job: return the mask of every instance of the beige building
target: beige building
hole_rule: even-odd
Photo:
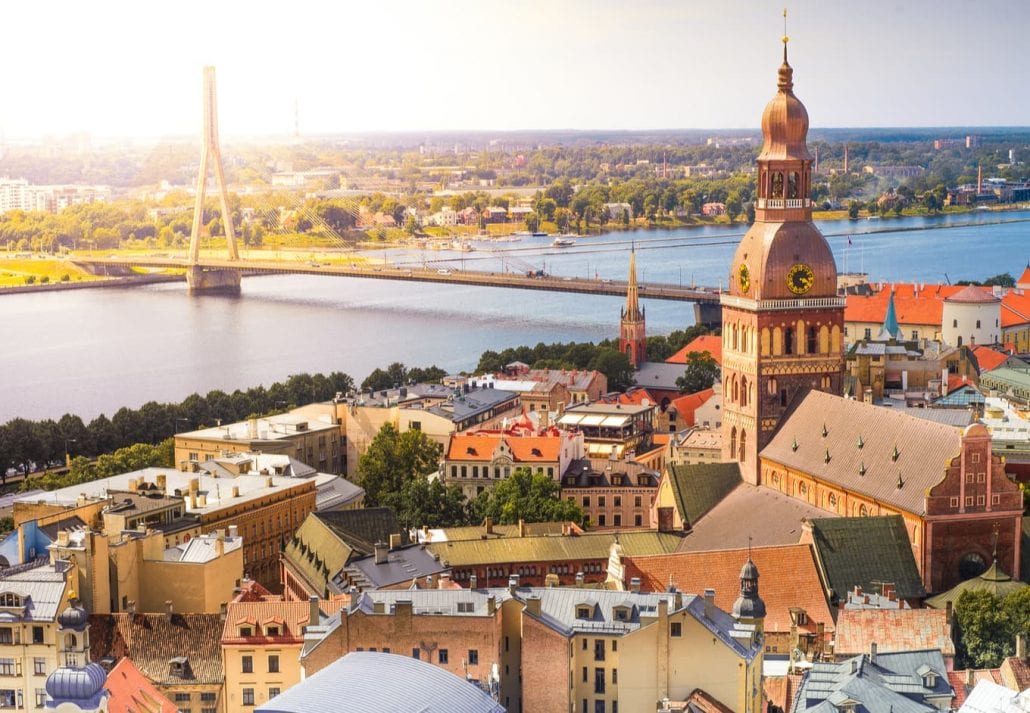
[[[192,465],[229,453],[270,453],[287,455],[315,468],[320,472],[340,474],[345,471],[342,456],[343,432],[332,404],[314,404],[287,413],[180,433],[175,436],[175,465],[181,471],[192,471]]]
[[[722,432],[720,428],[713,429],[696,427],[673,435],[670,439],[668,465],[685,465],[703,463],[716,463],[722,461]]]
[[[58,616],[74,595],[67,563],[42,564],[38,562],[9,570],[0,579],[0,612],[3,620],[0,624],[0,709],[43,710],[47,700],[45,685],[47,675],[64,663],[59,654]]]
[[[221,640],[221,648],[225,678],[224,713],[243,713],[267,702],[272,698],[303,680],[300,661],[306,631],[310,625],[319,626],[340,609],[342,603],[321,601],[313,597],[310,602],[271,600],[263,601],[234,601],[228,605]]]

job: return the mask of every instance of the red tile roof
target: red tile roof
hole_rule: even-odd
[[[973,682],[972,686],[967,686],[968,676],[971,671],[965,670],[948,671],[948,680],[955,692],[955,697],[952,702],[952,709],[957,710],[963,705],[967,697],[979,681],[987,681],[999,684],[1002,683],[999,669],[972,670]]]
[[[669,406],[676,409],[679,418],[684,420],[687,426],[692,427],[695,425],[695,410],[708,401],[714,394],[714,389],[710,388],[693,394],[688,394],[673,400]]]
[[[701,335],[673,355],[666,359],[666,363],[686,364],[687,355],[691,352],[701,352],[708,351],[717,363],[721,366],[722,362],[721,341],[721,337],[716,335]]]
[[[808,625],[799,627],[813,632],[817,623],[823,623],[827,632],[834,630],[833,618],[820,579],[810,545],[796,544],[768,547],[753,548],[751,556],[760,573],[759,593],[766,605],[767,614],[764,624],[766,632],[789,632],[791,624],[789,608],[800,607],[808,614]],[[740,570],[748,558],[747,548],[739,549],[643,556],[628,556],[624,558],[626,583],[633,577],[640,577],[642,591],[662,592],[672,581],[681,591],[701,595],[707,587],[714,589],[716,606],[729,612],[740,593]]]
[[[130,658],[124,656],[109,672],[105,685],[110,694],[108,701],[108,713],[176,713],[178,709],[175,704],[162,694],[140,670],[135,666]]]
[[[981,373],[993,370],[999,366],[1009,358],[1009,355],[987,346],[981,345],[977,345],[970,348],[976,358]]]
[[[279,627],[279,636],[272,639],[291,639],[299,642],[303,640],[303,628],[309,624],[310,603],[302,601],[261,601],[257,602],[231,602],[228,606],[222,633],[222,642],[252,642],[256,638],[265,639],[270,637],[263,636],[264,626],[270,623]],[[326,601],[319,601],[320,612],[324,615],[330,616],[338,611],[346,602],[340,600]],[[259,622],[262,626],[262,632],[255,631],[253,637],[240,637],[239,628],[241,624],[253,626]]]
[[[639,387],[634,387],[625,392],[612,395],[607,395],[598,401],[602,403],[616,403],[630,405],[643,405],[646,400],[648,405],[658,404],[658,401],[647,389]]]
[[[847,656],[869,652],[871,643],[876,643],[878,652],[884,653],[938,648],[945,657],[954,657],[955,649],[951,636],[951,628],[948,622],[948,611],[943,609],[844,609],[838,616],[834,655]]]
[[[763,691],[768,702],[785,713],[790,713],[793,703],[794,696],[800,685],[803,678],[803,674],[789,674],[785,676],[769,676],[763,677]]]
[[[945,299],[951,300],[964,290],[971,289],[973,295],[983,294],[983,301],[994,301],[992,288],[928,284],[920,286],[908,284],[882,285],[880,291],[870,296],[848,295],[845,311],[845,321],[863,323],[883,323],[891,289],[895,290],[895,306],[898,323],[904,325],[931,325],[938,326],[942,324],[943,303]],[[1001,299],[1001,323],[1004,328],[1030,323],[1030,294],[1022,290],[1008,290]]]
[[[504,441],[508,446],[516,463],[533,462],[558,462],[563,437],[559,436],[535,436],[503,437]],[[451,436],[446,459],[456,461],[479,461],[490,460],[493,454],[501,444],[502,436],[494,434],[455,434]]]

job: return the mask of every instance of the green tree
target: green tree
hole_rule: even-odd
[[[488,517],[501,524],[514,524],[521,520],[528,522],[574,521],[581,524],[584,516],[582,510],[576,503],[559,499],[559,485],[555,480],[542,473],[533,473],[527,468],[517,468],[511,476],[497,483],[493,488],[485,490],[471,503],[471,510],[476,522]]]
[[[726,212],[731,223],[735,221],[736,217],[743,211],[743,203],[739,191],[732,191],[728,196],[725,204],[726,206]]]
[[[417,478],[424,477],[437,470],[442,447],[420,431],[411,429],[401,434],[393,424],[387,423],[377,433],[360,459],[358,469],[359,484],[366,490],[366,502],[368,506],[392,506],[398,513],[404,508],[403,495],[405,485]]]
[[[467,507],[468,503],[460,486],[455,484],[444,486],[439,479],[430,479],[424,476],[417,476],[406,483],[403,488],[397,512],[398,519],[407,528],[429,527],[433,528],[461,526],[471,524]]]
[[[861,206],[858,201],[853,200],[848,202],[848,217],[852,220],[856,220],[859,216]]]
[[[955,614],[958,658],[963,667],[996,668],[1006,656],[1012,655],[1014,648],[1014,637],[1018,630],[1014,626],[1021,623],[1024,627],[1030,618],[1030,591],[1025,589],[1001,599],[986,591],[964,591],[955,606]]]
[[[710,388],[719,377],[720,372],[719,365],[708,351],[698,352],[692,351],[687,353],[685,371],[683,376],[677,378],[676,383],[681,393],[695,393]]]
[[[982,284],[986,286],[999,286],[1011,288],[1015,286],[1015,278],[1010,273],[1006,272],[1004,273],[987,278]]]
[[[601,348],[596,354],[586,368],[602,372],[607,378],[609,389],[615,391],[624,391],[634,384],[634,370],[627,355],[615,349],[607,348]]]

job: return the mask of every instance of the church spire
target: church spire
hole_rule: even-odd
[[[640,363],[646,361],[646,341],[645,318],[644,310],[640,307],[636,273],[635,249],[631,249],[627,282],[627,294],[626,303],[621,312],[619,343],[620,350],[627,355],[631,364],[635,369]]]
[[[889,341],[893,340],[902,341],[903,337],[896,315],[895,300],[895,292],[892,287],[890,294],[887,308],[883,324],[877,337],[877,341]]]

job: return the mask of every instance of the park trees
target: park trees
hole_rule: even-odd
[[[517,468],[509,477],[497,483],[493,488],[485,490],[470,505],[472,521],[479,522],[488,517],[499,524],[514,524],[521,520],[528,522],[574,521],[581,524],[584,516],[581,508],[576,503],[560,499],[558,482],[542,473],[533,473],[527,468]]]
[[[1030,625],[1030,587],[1025,587],[1000,598],[988,591],[970,590],[962,593],[955,607],[957,635],[957,651],[961,665],[972,668],[993,668],[999,666],[1003,658],[1014,655],[1016,634],[1028,632]]]
[[[686,357],[686,365],[684,374],[675,381],[681,393],[695,393],[712,387],[715,382],[719,377],[720,372],[719,365],[708,351],[696,352],[691,350]]]

